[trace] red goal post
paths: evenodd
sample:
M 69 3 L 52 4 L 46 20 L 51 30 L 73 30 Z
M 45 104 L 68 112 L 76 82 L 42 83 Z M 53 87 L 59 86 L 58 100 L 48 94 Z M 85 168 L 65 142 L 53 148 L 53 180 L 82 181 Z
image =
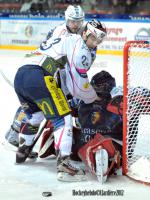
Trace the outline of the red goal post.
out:
M 124 94 L 123 130 L 123 174 L 133 179 L 143 183 L 150 184 L 150 42 L 146 41 L 130 41 L 125 44 L 123 56 L 124 60 Z

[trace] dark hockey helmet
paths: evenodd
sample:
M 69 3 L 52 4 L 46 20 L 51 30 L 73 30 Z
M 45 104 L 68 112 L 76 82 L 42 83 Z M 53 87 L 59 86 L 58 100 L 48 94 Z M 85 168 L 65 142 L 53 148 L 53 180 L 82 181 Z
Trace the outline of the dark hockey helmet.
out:
M 93 76 L 91 80 L 91 84 L 95 90 L 98 96 L 100 97 L 109 95 L 110 97 L 110 93 L 113 88 L 114 87 L 116 86 L 116 82 L 114 77 L 110 76 L 112 75 L 110 74 L 106 71 L 102 71 L 98 73 Z

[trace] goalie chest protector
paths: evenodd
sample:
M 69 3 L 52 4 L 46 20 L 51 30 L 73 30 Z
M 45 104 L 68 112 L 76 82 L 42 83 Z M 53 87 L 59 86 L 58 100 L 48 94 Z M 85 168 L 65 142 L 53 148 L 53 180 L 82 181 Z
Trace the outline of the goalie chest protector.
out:
M 82 129 L 81 127 L 80 142 L 83 144 L 87 143 L 90 140 L 94 137 L 96 133 L 100 133 L 105 136 L 105 135 L 118 139 L 122 139 L 122 118 L 118 115 L 108 111 L 100 105 L 99 105 L 96 103 L 86 104 L 82 102 L 81 101 L 78 112 L 79 117 L 79 121 L 81 125 Z

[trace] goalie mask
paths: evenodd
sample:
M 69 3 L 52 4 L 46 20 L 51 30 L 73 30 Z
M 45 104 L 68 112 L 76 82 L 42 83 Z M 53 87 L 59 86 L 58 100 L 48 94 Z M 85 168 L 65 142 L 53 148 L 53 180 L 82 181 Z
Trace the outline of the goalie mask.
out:
M 101 97 L 105 97 L 110 96 L 110 93 L 112 89 L 116 86 L 116 83 L 115 78 L 114 78 L 106 71 L 102 71 L 98 73 L 93 76 L 91 80 L 91 84 L 95 90 L 98 96 Z

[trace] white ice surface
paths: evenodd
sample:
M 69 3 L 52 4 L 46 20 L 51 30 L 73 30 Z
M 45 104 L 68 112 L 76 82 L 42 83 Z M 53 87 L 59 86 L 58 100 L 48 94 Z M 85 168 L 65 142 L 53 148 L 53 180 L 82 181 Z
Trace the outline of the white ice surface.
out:
M 133 199 L 140 200 L 150 200 L 150 187 L 136 182 L 131 180 L 126 177 L 122 176 L 114 176 L 108 179 L 107 183 L 100 185 L 96 178 L 88 173 L 86 182 L 74 183 L 68 183 L 60 182 L 56 180 L 56 163 L 55 159 L 49 159 L 45 160 L 39 159 L 35 162 L 27 162 L 21 165 L 15 165 L 15 152 L 9 150 L 5 148 L 1 144 L 4 140 L 4 136 L 9 127 L 12 122 L 15 112 L 19 105 L 18 100 L 13 88 L 7 83 L 0 74 L 0 200 L 15 200 L 19 199 L 24 200 L 43 200 L 47 197 L 42 197 L 42 191 L 51 191 L 54 196 L 46 198 L 57 200 L 68 199 L 70 200 L 75 199 L 95 199 L 93 200 L 101 199 L 105 200 L 109 199 L 114 200 L 112 199 L 133 200 Z M 89 73 L 89 78 L 98 71 L 105 70 L 109 71 L 117 80 L 117 85 L 122 85 L 122 57 L 113 56 L 98 56 L 93 67 Z M 26 52 L 20 51 L 16 51 L 0 50 L 0 68 L 5 74 L 8 79 L 13 83 L 14 76 L 20 62 Z M 109 191 L 124 190 L 124 196 L 87 196 L 83 197 L 79 196 L 72 196 L 72 190 L 82 190 L 80 191 L 98 190 Z

